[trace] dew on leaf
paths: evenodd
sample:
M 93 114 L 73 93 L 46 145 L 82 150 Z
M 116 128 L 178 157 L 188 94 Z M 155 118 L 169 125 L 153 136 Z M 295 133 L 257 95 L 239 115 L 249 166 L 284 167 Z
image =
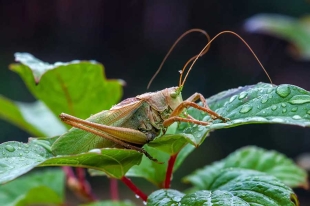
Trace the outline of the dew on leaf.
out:
M 288 101 L 290 104 L 296 104 L 294 105 L 309 103 L 310 101 L 310 96 L 308 95 L 297 95 L 293 97 Z
M 281 104 L 282 107 L 286 107 L 286 104 L 284 103 Z
M 240 100 L 245 98 L 245 97 L 249 94 L 245 92 L 241 92 L 239 95 L 238 99 Z
M 97 148 L 93 149 L 92 149 L 87 152 L 94 153 L 101 154 L 101 150 Z
M 297 115 L 294 115 L 292 118 L 296 120 L 302 119 L 301 116 Z
M 285 122 L 283 119 L 279 118 L 273 118 L 272 121 L 275 122 L 280 123 Z
M 244 114 L 245 113 L 249 112 L 252 108 L 252 106 L 250 105 L 244 105 L 240 110 L 239 112 Z
M 287 85 L 281 85 L 277 87 L 276 92 L 280 97 L 284 98 L 288 96 L 291 92 L 289 86 Z
M 273 88 L 268 88 L 267 93 L 271 93 L 273 90 Z
M 266 103 L 268 101 L 268 97 L 264 96 L 261 101 L 262 104 Z
M 15 148 L 14 147 L 10 145 L 6 145 L 5 148 L 5 149 L 10 152 L 14 152 L 15 150 Z
M 200 125 L 199 124 L 198 131 L 203 131 L 204 129 L 204 127 Z
M 271 108 L 273 111 L 277 109 L 277 105 L 272 105 Z
M 293 107 L 291 110 L 293 112 L 295 112 L 299 109 L 297 107 Z
M 310 114 L 310 109 L 308 112 L 307 110 L 307 114 Z
M 282 113 L 284 113 L 288 110 L 284 108 L 282 111 Z
M 237 97 L 237 95 L 235 95 L 231 97 L 229 101 L 230 103 L 234 101 Z

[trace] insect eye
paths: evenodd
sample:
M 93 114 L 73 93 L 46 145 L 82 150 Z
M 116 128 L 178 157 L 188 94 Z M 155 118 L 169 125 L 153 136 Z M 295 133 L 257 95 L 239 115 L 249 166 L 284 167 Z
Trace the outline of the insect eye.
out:
M 172 98 L 176 98 L 177 97 L 177 93 L 175 92 L 171 92 L 170 95 Z

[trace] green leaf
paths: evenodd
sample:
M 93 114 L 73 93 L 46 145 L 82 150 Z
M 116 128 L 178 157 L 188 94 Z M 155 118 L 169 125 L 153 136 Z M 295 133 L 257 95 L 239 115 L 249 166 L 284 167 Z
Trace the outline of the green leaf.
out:
M 140 164 L 132 167 L 125 176 L 138 177 L 142 177 L 149 181 L 158 187 L 162 187 L 165 179 L 165 176 L 170 155 L 166 153 L 147 146 L 145 146 L 146 151 L 153 157 L 163 164 L 158 163 L 150 160 L 144 155 Z
M 28 144 L 14 141 L 11 141 L 0 144 L 0 184 L 7 182 L 29 171 L 35 167 L 49 158 L 53 156 L 48 148 L 49 146 L 47 140 L 44 147 L 32 141 Z M 44 142 L 41 143 L 44 144 Z
M 75 155 L 61 156 L 54 157 L 47 160 L 40 164 L 39 166 L 68 166 L 88 168 L 102 171 L 106 173 L 110 177 L 119 179 L 124 176 L 129 169 L 133 166 L 139 164 L 141 161 L 142 154 L 134 150 L 123 149 L 109 148 L 103 149 L 94 149 L 89 152 Z
M 62 204 L 64 200 L 64 173 L 60 170 L 46 170 L 26 175 L 16 180 L 0 186 L 0 197 L 2 205 L 11 206 L 9 205 L 15 206 L 45 204 Z
M 291 43 L 297 51 L 298 53 L 294 52 L 295 56 L 303 60 L 310 60 L 310 29 L 309 31 L 310 22 L 309 17 L 300 19 L 293 18 L 288 16 L 272 14 L 263 14 L 252 17 L 246 21 L 245 26 L 246 29 L 251 32 L 268 34 L 285 40 Z
M 176 134 L 177 126 L 179 126 L 175 123 L 168 127 L 168 128 L 165 135 L 157 137 L 156 139 L 146 144 L 150 147 L 158 149 L 171 155 L 174 155 L 178 153 L 189 143 L 196 146 L 197 144 L 196 140 L 192 135 L 182 134 Z
M 12 123 L 30 133 L 37 136 L 42 136 L 45 134 L 44 133 L 34 126 L 26 121 L 26 120 L 23 116 L 18 106 L 18 105 L 2 96 L 0 96 L 0 118 Z
M 179 203 L 184 195 L 184 194 L 176 190 L 168 189 L 161 189 L 163 190 L 158 190 L 152 193 L 148 198 L 148 200 L 147 205 L 152 206 L 163 206 L 161 205 L 170 206 L 178 206 L 179 204 Z
M 42 62 L 31 55 L 26 53 L 15 53 L 16 60 L 23 64 L 13 64 L 9 67 L 21 76 L 28 88 L 35 97 L 45 103 L 52 111 L 56 116 L 63 112 L 76 116 L 83 119 L 104 109 L 108 109 L 120 99 L 122 91 L 121 85 L 121 81 L 117 80 L 107 80 L 104 75 L 102 65 L 93 61 L 89 62 L 83 61 L 74 61 L 67 63 L 56 63 L 52 65 Z
M 90 203 L 86 204 L 82 204 L 81 206 L 134 206 L 136 205 L 129 201 L 101 201 L 99 202 Z
M 258 83 L 260 84 L 231 89 L 220 93 L 207 99 L 210 108 L 224 117 L 230 119 L 229 121 L 225 122 L 218 120 L 213 121 L 210 125 L 204 127 L 204 126 L 191 125 L 187 123 L 180 123 L 180 124 L 176 133 L 192 134 L 198 143 L 201 144 L 210 131 L 247 124 L 277 123 L 295 125 L 306 127 L 310 127 L 310 92 L 296 86 L 287 84 L 276 86 L 264 83 Z M 189 107 L 188 113 L 195 118 L 204 121 L 211 122 L 212 120 L 210 116 L 198 110 Z
M 65 132 L 67 130 L 64 126 L 60 121 L 50 110 L 43 102 L 39 101 L 32 103 L 26 103 L 10 101 L 4 97 L 0 96 L 0 118 L 12 123 L 30 133 L 35 136 L 52 136 L 59 135 Z
M 269 151 L 259 148 L 253 146 L 251 147 L 245 147 L 238 150 L 231 154 L 226 158 L 209 166 L 205 166 L 204 168 L 197 170 L 190 175 L 186 176 L 184 179 L 185 182 L 189 182 L 196 186 L 197 188 L 202 189 L 208 188 L 215 176 L 217 176 L 218 171 L 225 168 L 241 168 L 250 169 L 263 172 L 276 177 L 288 186 L 293 187 L 302 186 L 306 188 L 308 187 L 307 178 L 307 172 L 300 168 L 291 160 L 282 154 L 275 151 Z
M 205 190 L 201 190 L 190 194 L 185 195 L 182 199 L 180 203 L 181 206 L 189 205 L 193 205 L 216 206 L 232 206 L 236 205 L 241 206 L 249 206 L 250 204 L 245 201 L 237 196 L 234 195 L 230 192 L 217 190 L 213 192 Z
M 198 191 L 185 195 L 173 190 L 159 190 L 152 193 L 148 199 L 148 205 L 211 205 L 215 206 L 236 205 L 245 205 L 254 206 L 258 205 L 279 206 L 285 205 L 290 206 L 298 205 L 298 201 L 296 196 L 292 190 L 281 182 L 276 178 L 263 173 L 251 170 L 231 168 L 218 171 L 218 175 L 213 178 L 212 182 L 206 190 Z M 158 204 L 162 202 L 164 204 Z
M 224 169 L 214 178 L 208 188 L 204 188 L 212 191 L 216 190 L 229 191 L 236 196 L 240 197 L 245 201 L 253 205 L 257 204 L 266 205 L 297 205 L 296 195 L 293 192 L 289 187 L 285 185 L 276 178 L 272 176 L 268 175 L 264 173 L 251 170 L 234 168 L 227 168 L 229 169 Z
M 163 184 L 165 180 L 165 176 L 166 174 L 168 162 L 170 156 L 164 152 L 156 150 L 153 148 L 145 146 L 146 150 L 154 157 L 159 160 L 160 164 L 150 160 L 146 157 L 144 156 L 143 155 L 141 163 L 138 165 L 133 166 L 126 174 L 126 176 L 133 177 L 140 177 L 145 179 L 152 183 L 158 187 L 163 187 Z M 187 145 L 182 149 L 177 157 L 177 158 L 174 165 L 173 172 L 175 172 L 179 167 L 187 156 L 194 148 L 192 145 Z M 95 170 L 90 169 L 89 172 L 92 176 L 101 176 L 106 174 L 101 171 Z

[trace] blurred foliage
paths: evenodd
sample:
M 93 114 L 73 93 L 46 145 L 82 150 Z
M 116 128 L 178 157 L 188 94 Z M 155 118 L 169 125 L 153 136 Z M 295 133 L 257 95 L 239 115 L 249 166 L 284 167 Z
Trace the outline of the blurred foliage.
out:
M 268 34 L 285 40 L 289 42 L 292 46 L 290 49 L 291 54 L 295 57 L 300 59 L 310 61 L 310 16 L 306 16 L 300 19 L 293 18 L 288 16 L 280 15 L 265 14 L 261 14 L 256 16 L 252 17 L 246 21 L 245 25 L 245 29 L 250 32 Z

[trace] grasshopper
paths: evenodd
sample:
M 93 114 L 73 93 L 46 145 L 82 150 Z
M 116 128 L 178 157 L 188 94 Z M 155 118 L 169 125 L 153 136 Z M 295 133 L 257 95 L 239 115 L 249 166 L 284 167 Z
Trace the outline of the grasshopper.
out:
M 199 54 L 191 58 L 185 65 L 180 73 L 179 86 L 168 88 L 155 92 L 150 92 L 131 98 L 126 99 L 114 106 L 109 110 L 105 110 L 98 113 L 85 120 L 64 113 L 60 114 L 61 120 L 67 124 L 74 126 L 68 132 L 60 137 L 53 145 L 52 150 L 57 149 L 57 144 L 61 144 L 62 139 L 66 138 L 71 135 L 75 135 L 72 141 L 72 149 L 75 144 L 80 141 L 79 138 L 86 139 L 82 147 L 84 147 L 77 150 L 71 149 L 67 154 L 74 154 L 88 151 L 95 148 L 114 147 L 126 148 L 136 150 L 144 154 L 150 159 L 156 161 L 158 161 L 145 151 L 142 147 L 156 137 L 165 133 L 167 128 L 174 122 L 187 122 L 200 125 L 207 125 L 211 122 L 198 121 L 186 113 L 186 108 L 192 107 L 207 113 L 214 119 L 219 119 L 225 122 L 229 120 L 211 110 L 208 106 L 205 98 L 199 93 L 195 93 L 184 101 L 181 94 L 184 84 L 189 73 L 196 60 L 208 50 L 211 42 L 218 36 L 223 33 L 235 33 L 228 31 L 221 32 L 211 40 L 205 31 L 198 29 L 191 29 L 180 36 L 171 48 L 165 57 L 159 68 L 149 83 L 148 87 L 161 68 L 163 63 L 179 40 L 189 33 L 198 31 L 206 35 L 209 41 L 207 45 L 203 48 Z M 192 64 L 182 82 L 182 75 L 187 66 L 191 61 Z M 199 100 L 202 102 L 202 107 L 195 102 Z M 240 36 L 236 35 L 248 46 Z M 258 61 L 260 63 L 254 53 L 252 52 Z

